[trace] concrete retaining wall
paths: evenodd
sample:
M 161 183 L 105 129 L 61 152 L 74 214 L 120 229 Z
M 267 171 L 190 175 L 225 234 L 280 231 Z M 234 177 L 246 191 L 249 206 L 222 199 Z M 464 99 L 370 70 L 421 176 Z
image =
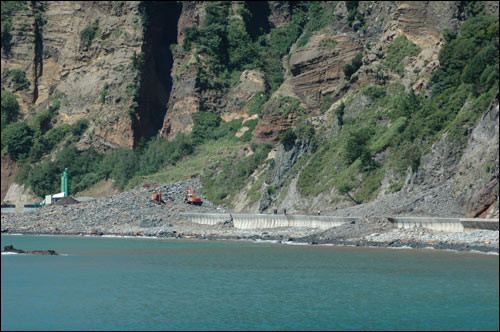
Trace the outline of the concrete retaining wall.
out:
M 460 219 L 465 231 L 471 231 L 479 229 L 494 230 L 498 231 L 499 229 L 499 220 L 489 219 L 466 218 L 465 218 L 464 219 Z
M 453 232 L 473 231 L 478 229 L 497 230 L 499 229 L 499 221 L 490 219 L 477 219 L 455 218 L 442 218 L 420 217 L 389 217 L 389 221 L 396 223 L 399 228 L 409 228 L 418 226 L 438 231 Z
M 398 228 L 409 228 L 418 226 L 438 231 L 455 232 L 460 232 L 464 231 L 464 228 L 460 221 L 460 218 L 433 218 L 425 217 L 421 218 L 417 217 L 400 217 L 394 218 L 390 217 L 389 220 L 390 221 L 397 224 Z
M 224 214 L 202 213 L 181 213 L 181 217 L 192 222 L 196 223 L 213 225 L 218 223 L 232 220 L 235 227 L 241 229 L 269 228 L 286 227 L 306 227 L 324 229 L 339 226 L 347 222 L 355 221 L 360 218 L 352 217 L 311 216 L 299 215 L 285 215 L 263 214 Z
M 1 213 L 16 213 L 16 206 L 14 205 L 1 205 Z
M 213 225 L 222 222 L 233 221 L 234 227 L 241 229 L 246 229 L 288 227 L 302 227 L 317 228 L 323 230 L 333 227 L 339 226 L 345 223 L 360 219 L 356 217 L 311 216 L 301 215 L 248 214 L 210 213 L 181 213 L 182 218 L 194 223 Z M 396 223 L 399 228 L 409 228 L 418 226 L 438 231 L 453 232 L 473 231 L 478 229 L 499 230 L 499 221 L 490 219 L 439 218 L 425 217 L 388 217 L 389 221 Z
M 23 210 L 24 213 L 29 212 L 33 212 L 40 208 L 40 206 L 36 206 L 31 204 L 25 204 Z

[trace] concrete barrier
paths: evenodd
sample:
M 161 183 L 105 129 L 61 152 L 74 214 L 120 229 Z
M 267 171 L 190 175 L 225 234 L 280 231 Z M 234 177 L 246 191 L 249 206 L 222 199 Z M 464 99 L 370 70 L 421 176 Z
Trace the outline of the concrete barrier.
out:
M 223 222 L 232 220 L 235 228 L 244 229 L 257 229 L 284 227 L 304 227 L 324 229 L 339 226 L 347 222 L 351 222 L 360 218 L 354 217 L 344 217 L 322 216 L 290 215 L 258 214 L 234 214 L 222 213 L 218 214 L 214 213 L 181 213 L 181 217 L 189 221 L 196 223 L 212 225 Z
M 315 216 L 299 215 L 251 214 L 207 213 L 181 213 L 181 217 L 186 220 L 194 223 L 214 225 L 221 222 L 232 221 L 235 227 L 241 229 L 259 229 L 283 227 L 302 227 L 317 228 L 323 230 L 333 227 L 339 226 L 347 222 L 352 222 L 361 218 L 355 217 Z M 400 228 L 422 227 L 438 231 L 449 232 L 454 232 L 473 231 L 478 229 L 495 230 L 499 230 L 499 221 L 492 219 L 443 218 L 427 217 L 388 217 L 389 221 L 396 224 Z
M 29 212 L 33 212 L 40 208 L 40 206 L 32 204 L 25 204 L 23 208 L 23 212 L 25 213 Z
M 418 226 L 438 231 L 453 232 L 473 231 L 478 229 L 495 230 L 499 230 L 499 221 L 492 219 L 479 219 L 471 218 L 473 219 L 461 218 L 444 218 L 422 217 L 388 217 L 389 221 L 396 223 L 399 228 L 409 228 Z
M 489 219 L 469 218 L 462 218 L 464 219 L 460 219 L 465 231 L 473 231 L 479 229 L 494 230 L 498 231 L 499 229 L 499 220 L 497 219 Z
M 421 227 L 430 229 L 438 231 L 453 232 L 460 232 L 464 231 L 464 227 L 461 223 L 459 218 L 443 218 L 421 217 L 389 217 L 388 220 L 393 223 L 397 224 L 398 228 L 404 228 Z
M 1 205 L 1 213 L 16 213 L 16 207 L 15 205 L 7 204 L 5 205 Z
M 227 213 L 181 213 L 181 217 L 186 220 L 195 223 L 203 224 L 214 225 L 220 222 L 230 221 L 231 219 L 231 215 Z

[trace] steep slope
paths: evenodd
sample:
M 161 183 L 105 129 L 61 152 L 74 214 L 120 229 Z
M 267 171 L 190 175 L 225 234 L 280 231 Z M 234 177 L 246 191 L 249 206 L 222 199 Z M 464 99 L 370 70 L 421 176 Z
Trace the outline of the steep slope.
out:
M 498 213 L 498 57 L 498 32 L 498 3 L 489 1 L 473 2 L 354 2 L 75 2 L 12 2 L 2 8 L 2 90 L 2 106 L 15 95 L 19 110 L 2 119 L 2 153 L 11 155 L 16 164 L 2 162 L 2 176 L 11 181 L 18 172 L 17 181 L 28 185 L 40 196 L 56 187 L 58 173 L 64 165 L 71 165 L 71 191 L 80 191 L 105 178 L 112 178 L 121 189 L 149 181 L 175 181 L 197 176 L 202 182 L 201 192 L 214 202 L 242 211 L 268 212 L 277 209 L 305 213 L 315 212 L 361 214 L 415 214 L 477 216 Z M 20 146 L 14 137 L 22 137 L 26 143 Z

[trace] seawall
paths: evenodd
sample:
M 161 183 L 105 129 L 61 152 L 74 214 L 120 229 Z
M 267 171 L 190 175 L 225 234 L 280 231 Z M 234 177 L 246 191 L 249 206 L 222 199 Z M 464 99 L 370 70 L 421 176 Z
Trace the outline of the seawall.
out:
M 250 214 L 210 213 L 181 213 L 181 217 L 186 220 L 195 223 L 211 225 L 232 221 L 235 228 L 244 229 L 257 229 L 285 227 L 300 227 L 317 228 L 323 230 L 333 227 L 339 226 L 345 223 L 355 222 L 361 218 L 357 217 L 346 217 L 301 215 Z M 499 221 L 495 219 L 442 218 L 426 217 L 388 217 L 389 221 L 397 225 L 398 228 L 422 227 L 438 231 L 453 232 L 473 231 L 478 229 L 499 230 Z
M 478 229 L 495 230 L 499 231 L 499 220 L 497 219 L 460 218 L 444 218 L 422 217 L 388 217 L 389 221 L 396 224 L 400 228 L 409 228 L 418 226 L 438 231 L 453 232 L 473 231 Z
M 347 222 L 353 222 L 360 218 L 352 217 L 315 216 L 297 215 L 285 215 L 263 214 L 240 214 L 218 213 L 181 213 L 181 217 L 191 222 L 203 224 L 214 225 L 221 222 L 232 221 L 235 227 L 241 229 L 273 228 L 282 227 L 305 227 L 323 229 L 339 226 Z

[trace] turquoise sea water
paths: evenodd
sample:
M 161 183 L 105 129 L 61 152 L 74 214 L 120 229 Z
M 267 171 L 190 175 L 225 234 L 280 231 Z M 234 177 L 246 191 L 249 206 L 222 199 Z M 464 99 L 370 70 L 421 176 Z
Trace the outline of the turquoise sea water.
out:
M 2 247 L 13 243 L 15 248 L 27 250 L 55 249 L 61 256 L 1 255 L 1 330 L 8 330 L 499 330 L 499 256 L 429 250 L 406 250 L 311 246 L 297 246 L 263 243 L 187 240 L 34 236 L 1 236 Z

